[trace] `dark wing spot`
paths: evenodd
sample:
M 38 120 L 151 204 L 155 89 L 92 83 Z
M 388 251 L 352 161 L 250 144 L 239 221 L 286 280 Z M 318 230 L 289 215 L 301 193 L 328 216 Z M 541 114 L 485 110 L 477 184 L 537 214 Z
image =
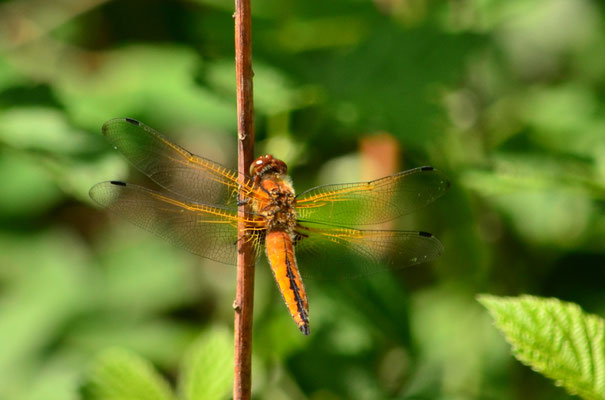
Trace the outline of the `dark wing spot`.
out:
M 434 236 L 430 233 L 421 231 L 419 232 L 418 232 L 420 236 L 427 237 L 432 237 Z
M 126 186 L 126 183 L 119 181 L 110 181 L 111 184 L 119 186 Z
M 134 119 L 130 118 L 125 118 L 125 121 L 137 126 L 140 125 L 140 122 Z
M 423 166 L 422 168 L 421 166 L 421 171 L 433 171 L 434 169 L 434 167 L 430 166 Z

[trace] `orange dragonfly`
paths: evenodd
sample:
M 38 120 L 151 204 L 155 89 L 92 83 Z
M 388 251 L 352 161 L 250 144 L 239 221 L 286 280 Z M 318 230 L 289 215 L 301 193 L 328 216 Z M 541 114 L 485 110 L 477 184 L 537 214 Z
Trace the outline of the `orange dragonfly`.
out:
M 321 185 L 296 195 L 284 162 L 267 155 L 259 157 L 251 166 L 249 177 L 240 183 L 237 172 L 189 152 L 169 141 L 153 129 L 134 119 L 120 118 L 106 122 L 101 130 L 109 142 L 137 168 L 165 190 L 160 192 L 119 181 L 101 182 L 90 189 L 90 196 L 98 204 L 142 227 L 197 255 L 226 264 L 235 264 L 238 240 L 250 240 L 257 255 L 265 251 L 279 289 L 290 313 L 303 334 L 310 334 L 308 301 L 302 278 L 336 279 L 360 276 L 388 269 L 396 269 L 433 260 L 441 255 L 443 248 L 439 240 L 429 233 L 413 231 L 359 229 L 354 226 L 383 223 L 427 205 L 445 193 L 450 184 L 443 174 L 431 167 L 420 167 L 368 182 Z M 246 233 L 238 239 L 238 221 L 237 206 L 245 202 L 252 211 L 245 216 Z M 297 257 L 301 262 L 299 272 Z

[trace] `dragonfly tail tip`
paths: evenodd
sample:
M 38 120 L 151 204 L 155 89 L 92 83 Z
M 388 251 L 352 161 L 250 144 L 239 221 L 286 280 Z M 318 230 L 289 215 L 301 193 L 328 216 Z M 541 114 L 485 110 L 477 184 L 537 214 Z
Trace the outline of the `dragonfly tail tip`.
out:
M 299 326 L 300 331 L 306 336 L 308 336 L 310 333 L 310 329 L 308 323 L 306 323 Z

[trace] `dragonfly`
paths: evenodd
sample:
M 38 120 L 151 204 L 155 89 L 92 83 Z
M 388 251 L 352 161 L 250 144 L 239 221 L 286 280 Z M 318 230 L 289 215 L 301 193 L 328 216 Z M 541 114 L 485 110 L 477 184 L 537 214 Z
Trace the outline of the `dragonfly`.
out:
M 430 166 L 423 166 L 366 182 L 321 185 L 296 194 L 285 163 L 271 155 L 260 156 L 250 165 L 250 174 L 241 180 L 236 172 L 208 159 L 195 155 L 170 141 L 150 127 L 132 118 L 117 118 L 104 123 L 102 131 L 107 140 L 137 168 L 160 187 L 159 191 L 120 181 L 109 181 L 98 183 L 90 189 L 90 197 L 102 207 L 192 253 L 225 264 L 236 264 L 238 240 L 249 241 L 257 256 L 265 253 L 279 290 L 292 317 L 301 332 L 309 336 L 309 304 L 302 278 L 327 279 L 352 278 L 432 261 L 442 254 L 443 246 L 435 236 L 427 232 L 377 229 L 364 229 L 368 226 L 384 223 L 425 206 L 444 194 L 450 185 L 445 175 Z M 238 217 L 237 208 L 244 203 L 250 211 Z M 238 233 L 238 223 L 244 222 L 244 233 Z

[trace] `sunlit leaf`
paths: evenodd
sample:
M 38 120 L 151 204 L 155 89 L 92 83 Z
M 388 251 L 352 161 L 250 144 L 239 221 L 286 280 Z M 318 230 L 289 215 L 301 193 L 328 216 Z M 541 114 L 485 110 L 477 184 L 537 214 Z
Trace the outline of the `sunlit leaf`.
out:
M 485 295 L 478 299 L 490 312 L 495 321 L 496 326 L 503 332 L 511 345 L 516 358 L 533 369 L 554 380 L 557 385 L 565 387 L 571 394 L 577 394 L 585 399 L 605 399 L 605 321 L 598 316 L 584 313 L 576 304 L 564 302 L 557 299 L 547 299 L 529 296 L 523 296 L 515 298 L 507 298 Z

